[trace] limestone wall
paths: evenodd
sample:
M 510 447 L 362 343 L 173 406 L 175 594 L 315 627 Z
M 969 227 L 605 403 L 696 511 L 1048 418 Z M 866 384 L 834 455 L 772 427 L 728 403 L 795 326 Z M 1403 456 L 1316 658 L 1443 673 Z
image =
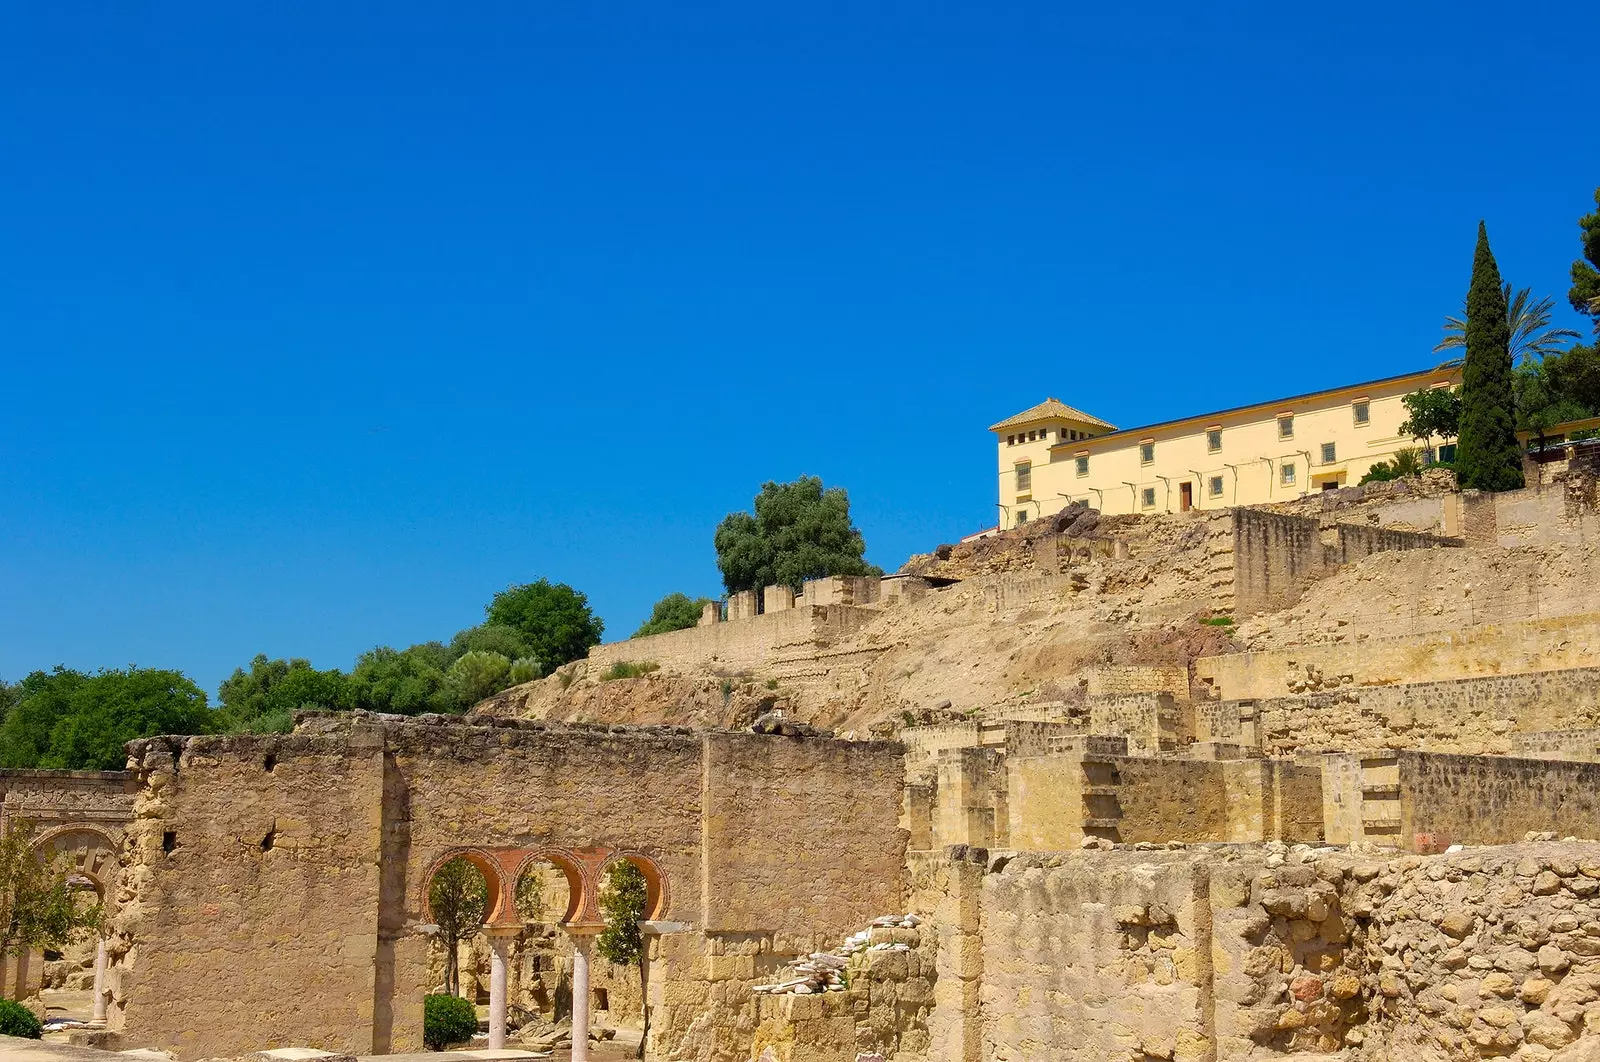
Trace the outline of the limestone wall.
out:
M 1419 835 L 1431 835 L 1439 847 L 1454 843 L 1477 845 L 1510 843 L 1531 832 L 1550 831 L 1560 836 L 1600 837 L 1600 764 L 1400 752 L 1398 759 L 1403 839 L 1409 842 Z
M 1349 685 L 1296 697 L 1273 697 L 1246 704 L 1224 701 L 1207 706 L 1221 719 L 1241 720 L 1252 713 L 1258 721 L 1261 747 L 1269 756 L 1382 747 L 1474 754 L 1505 754 L 1517 751 L 1520 730 L 1570 733 L 1600 725 L 1600 668 L 1590 667 L 1384 686 Z M 1541 744 L 1561 744 L 1561 738 L 1552 738 Z
M 1471 543 L 1512 548 L 1519 546 L 1580 546 L 1600 541 L 1600 514 L 1595 476 L 1579 471 L 1571 471 L 1556 477 L 1555 483 L 1493 494 L 1466 493 L 1463 497 L 1463 533 Z
M 619 662 L 654 662 L 667 669 L 688 670 L 708 669 L 735 672 L 759 669 L 791 657 L 805 658 L 856 631 L 875 614 L 874 610 L 851 604 L 798 604 L 794 607 L 758 615 L 753 612 L 722 622 L 596 646 L 589 651 L 587 659 L 591 667 L 602 671 Z
M 1106 665 L 1099 665 L 1085 669 L 1086 693 L 1092 697 L 1109 695 L 1165 692 L 1175 698 L 1186 699 L 1189 694 L 1188 668 L 1181 666 Z
M 1458 541 L 1423 533 L 1352 524 L 1336 524 L 1332 530 L 1333 542 L 1325 544 L 1322 526 L 1316 518 L 1295 516 L 1256 509 L 1232 510 L 1234 533 L 1233 556 L 1233 594 L 1236 615 L 1280 610 L 1293 604 L 1311 583 L 1349 564 L 1379 552 L 1458 545 Z
M 730 1062 L 749 1049 L 750 1023 L 703 1036 L 698 1024 L 724 981 L 749 982 L 788 957 L 839 936 L 903 902 L 905 833 L 899 828 L 902 746 L 687 730 L 397 719 L 360 714 L 311 717 L 292 735 L 150 739 L 130 745 L 142 781 L 125 884 L 137 897 L 116 919 L 113 1025 L 134 1041 L 201 1057 L 289 1044 L 360 1053 L 418 1049 L 428 975 L 425 897 L 430 868 L 462 848 L 562 853 L 584 865 L 635 853 L 654 861 L 664 881 L 656 916 L 691 928 L 658 941 L 652 1045 L 674 1058 Z
M 1458 679 L 1467 676 L 1525 674 L 1531 672 L 1600 666 L 1600 615 L 1587 613 L 1560 617 L 1468 626 L 1452 630 L 1335 642 L 1199 658 L 1194 663 L 1195 677 L 1225 700 L 1261 699 L 1342 686 L 1373 686 Z

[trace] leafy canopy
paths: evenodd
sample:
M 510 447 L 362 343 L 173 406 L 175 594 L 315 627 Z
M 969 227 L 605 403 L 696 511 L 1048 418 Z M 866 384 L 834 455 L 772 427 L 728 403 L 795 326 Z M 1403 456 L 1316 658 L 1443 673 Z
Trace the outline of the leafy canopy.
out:
M 263 653 L 252 658 L 249 671 L 239 668 L 219 687 L 221 728 L 230 733 L 287 731 L 292 711 L 302 709 L 328 710 L 346 707 L 346 675 L 336 669 L 318 671 L 305 659 L 270 659 Z
M 361 655 L 347 681 L 347 700 L 351 708 L 410 715 L 428 712 L 451 712 L 458 708 L 458 698 L 449 687 L 437 655 L 426 644 L 402 651 L 387 647 L 379 647 Z
M 1571 329 L 1553 327 L 1552 322 L 1554 299 L 1548 296 L 1535 301 L 1529 288 L 1513 291 L 1511 283 L 1503 283 L 1502 294 L 1506 307 L 1509 347 L 1514 363 L 1523 363 L 1559 352 L 1566 341 L 1579 338 L 1579 334 Z M 1435 353 L 1466 347 L 1466 314 L 1462 318 L 1446 317 L 1444 327 L 1446 335 L 1433 349 Z
M 506 687 L 512 663 L 504 654 L 488 650 L 476 649 L 464 654 L 451 664 L 446 676 L 450 687 L 450 694 L 461 704 L 470 706 Z
M 1571 268 L 1572 285 L 1567 296 L 1574 309 L 1593 318 L 1596 337 L 1600 337 L 1600 188 L 1596 188 L 1594 195 L 1597 210 L 1579 218 L 1582 257 L 1574 261 Z
M 639 923 L 646 913 L 648 898 L 647 882 L 642 871 L 632 863 L 621 861 L 612 865 L 600 898 L 600 905 L 607 924 L 597 939 L 595 948 L 603 958 L 616 965 L 626 965 L 639 962 L 643 951 L 643 939 Z
M 1423 440 L 1438 436 L 1447 440 L 1458 436 L 1461 407 L 1461 398 L 1457 392 L 1447 387 L 1421 389 L 1402 397 L 1402 402 L 1409 416 L 1400 428 L 1400 434 Z
M 180 672 L 132 667 L 125 670 L 106 670 L 90 675 L 59 667 L 50 673 L 33 672 L 18 684 L 23 692 L 0 726 L 0 766 L 90 770 L 122 769 L 126 764 L 125 743 L 136 738 L 164 734 L 196 734 L 216 731 L 219 721 L 202 690 Z
M 695 627 L 698 623 L 704 606 L 712 601 L 708 598 L 690 598 L 679 591 L 665 596 L 654 605 L 650 616 L 633 634 L 634 638 Z
M 1485 226 L 1481 221 L 1467 301 L 1466 346 L 1461 393 L 1462 406 L 1456 468 L 1461 488 L 1494 491 L 1516 489 L 1523 485 L 1520 448 L 1515 433 L 1515 404 L 1507 307 L 1499 271 L 1489 244 Z
M 530 656 L 538 663 L 542 673 L 547 674 L 562 665 L 586 655 L 589 649 L 600 642 L 604 627 L 602 621 L 590 610 L 586 596 L 567 585 L 542 579 L 535 582 L 512 586 L 496 594 L 486 609 L 489 622 L 513 628 L 526 640 Z
M 803 477 L 789 483 L 766 482 L 754 500 L 754 514 L 739 512 L 729 514 L 715 531 L 714 543 L 725 587 L 730 592 L 758 589 L 770 585 L 786 585 L 798 590 L 805 580 L 835 575 L 881 575 L 882 571 L 864 560 L 865 542 L 861 532 L 851 524 L 848 495 L 843 488 L 824 488 L 820 477 Z

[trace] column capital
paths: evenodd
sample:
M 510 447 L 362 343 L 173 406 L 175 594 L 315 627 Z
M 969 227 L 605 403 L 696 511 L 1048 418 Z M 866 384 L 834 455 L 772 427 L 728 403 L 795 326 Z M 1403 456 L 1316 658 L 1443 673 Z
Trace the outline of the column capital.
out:
M 575 923 L 573 924 L 563 924 L 561 928 L 571 937 L 591 937 L 599 935 L 606 927 L 605 923 Z
M 503 940 L 515 938 L 523 932 L 523 925 L 516 925 L 491 924 L 484 926 L 484 933 L 493 940 L 498 939 Z

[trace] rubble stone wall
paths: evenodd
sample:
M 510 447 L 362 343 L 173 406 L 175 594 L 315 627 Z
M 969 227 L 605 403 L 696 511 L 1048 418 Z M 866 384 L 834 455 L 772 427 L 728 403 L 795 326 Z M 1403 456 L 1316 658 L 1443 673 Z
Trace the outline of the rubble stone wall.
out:
M 1600 763 L 1557 762 L 1484 756 L 1460 756 L 1400 751 L 1398 761 L 1403 839 L 1432 834 L 1439 844 L 1455 843 L 1475 845 L 1502 844 L 1520 839 L 1530 832 L 1551 831 L 1560 836 L 1600 838 Z
M 1522 546 L 1580 546 L 1600 541 L 1600 512 L 1598 508 L 1595 476 L 1579 471 L 1570 471 L 1556 477 L 1555 483 L 1505 492 L 1464 496 L 1464 535 L 1472 542 L 1511 548 Z
M 1481 624 L 1446 630 L 1202 657 L 1194 662 L 1196 678 L 1223 700 L 1265 699 L 1338 686 L 1375 686 L 1600 666 L 1600 615 L 1585 613 L 1552 618 Z
M 469 847 L 599 849 L 650 857 L 667 879 L 662 917 L 693 928 L 661 940 L 661 1003 L 651 1041 L 671 1057 L 730 1062 L 747 1049 L 752 1023 L 698 1039 L 695 1030 L 716 999 L 757 976 L 755 956 L 788 954 L 843 935 L 903 902 L 905 835 L 899 824 L 903 749 L 898 745 L 654 728 L 499 723 L 489 726 L 435 717 L 406 721 L 357 713 L 303 718 L 294 735 L 146 739 L 130 746 L 141 781 L 123 887 L 136 897 L 117 915 L 112 1024 L 134 1042 L 175 1049 L 186 1057 L 225 1056 L 289 1044 L 364 1054 L 420 1049 L 423 994 L 428 986 L 425 896 L 430 870 L 454 851 Z
M 1518 748 L 1518 731 L 1581 733 L 1600 724 L 1600 666 L 1503 675 L 1484 675 L 1444 681 L 1377 686 L 1342 685 L 1330 691 L 1264 699 L 1242 708 L 1232 702 L 1221 702 L 1215 709 L 1223 719 L 1253 710 L 1258 721 L 1262 749 L 1268 756 L 1380 747 L 1407 748 L 1478 755 L 1512 753 Z
M 1187 667 L 1181 666 L 1099 665 L 1085 669 L 1086 693 L 1092 697 L 1117 694 L 1166 693 L 1183 700 L 1189 696 L 1189 679 Z

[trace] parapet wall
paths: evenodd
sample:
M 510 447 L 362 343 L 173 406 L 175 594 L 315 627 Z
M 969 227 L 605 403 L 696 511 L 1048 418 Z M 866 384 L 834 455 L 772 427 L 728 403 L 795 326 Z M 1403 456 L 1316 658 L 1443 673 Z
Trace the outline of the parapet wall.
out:
M 691 670 L 706 667 L 734 672 L 759 669 L 793 657 L 807 657 L 860 629 L 875 612 L 853 604 L 804 605 L 738 619 L 596 646 L 588 652 L 589 666 L 603 670 L 617 663 L 653 662 L 669 669 Z

